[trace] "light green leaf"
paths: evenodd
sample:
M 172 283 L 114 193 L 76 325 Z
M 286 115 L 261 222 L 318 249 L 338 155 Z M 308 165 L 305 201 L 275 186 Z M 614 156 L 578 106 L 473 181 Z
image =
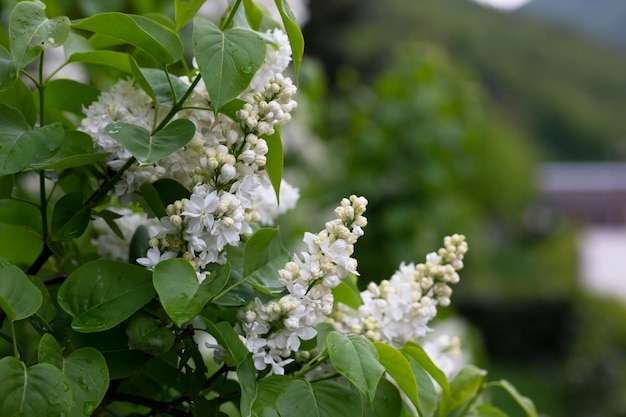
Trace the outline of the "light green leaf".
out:
M 151 136 L 147 130 L 137 125 L 122 123 L 114 123 L 110 124 L 105 128 L 105 132 L 116 140 L 136 158 L 141 164 L 151 164 L 165 157 L 179 149 L 191 140 L 195 132 L 195 125 L 191 121 L 184 119 L 177 119 L 158 132 Z
M 0 415 L 18 417 L 49 416 L 56 416 L 69 415 L 72 403 L 72 391 L 69 383 L 62 371 L 53 365 L 46 363 L 41 363 L 27 368 L 24 363 L 13 357 L 5 357 L 0 360 L 0 374 L 3 378 L 0 382 Z
M 283 390 L 293 379 L 287 376 L 279 375 L 275 375 L 261 379 L 258 383 L 258 389 L 256 398 L 252 405 L 252 415 L 255 417 L 280 417 L 276 408 L 276 401 L 278 397 Z
M 354 309 L 358 309 L 363 303 L 362 298 L 361 300 L 360 292 L 356 283 L 356 278 L 354 275 L 350 274 L 340 282 L 338 286 L 332 289 L 333 296 L 336 303 L 339 302 Z
M 38 310 L 42 303 L 42 295 L 38 288 L 32 283 L 21 269 L 10 263 L 2 257 L 0 257 L 0 295 L 0 308 L 3 310 L 10 321 L 20 320 L 31 316 Z
M 245 12 L 246 19 L 250 27 L 254 30 L 262 33 L 275 28 L 280 28 L 279 24 L 271 18 L 270 12 L 262 4 L 258 4 L 251 0 L 243 0 L 243 4 Z
M 498 381 L 489 382 L 487 385 L 488 388 L 493 387 L 499 387 L 505 390 L 519 405 L 524 411 L 528 417 L 537 417 L 537 413 L 536 408 L 532 400 L 520 394 L 516 388 L 509 381 L 505 380 Z
M 472 365 L 465 365 L 450 383 L 450 388 L 451 398 L 447 400 L 443 399 L 438 415 L 443 416 L 447 415 L 462 405 L 467 401 L 474 397 L 482 386 L 487 373 L 485 370 L 476 367 Z
M 152 273 L 146 269 L 142 267 L 106 259 L 99 259 L 83 265 L 70 274 L 59 290 L 57 298 L 62 309 L 73 317 L 72 328 L 79 332 L 98 332 L 110 329 L 125 320 L 142 307 L 156 295 L 155 291 L 152 285 Z
M 64 359 L 63 367 L 63 371 L 69 382 L 72 389 L 72 406 L 70 417 L 80 417 L 89 416 L 93 413 L 104 397 L 108 388 L 109 382 L 109 375 L 106 361 L 104 357 L 98 350 L 89 347 L 85 347 L 72 352 L 69 356 Z
M 181 79 L 170 74 L 167 74 L 162 70 L 151 68 L 140 68 L 131 57 L 130 61 L 132 70 L 136 80 L 144 90 L 158 105 L 171 107 L 179 99 L 185 94 L 189 86 L 182 81 Z M 174 90 L 172 93 L 172 86 Z
M 21 70 L 27 64 L 33 60 L 40 54 L 43 49 L 50 47 L 57 47 L 62 45 L 68 37 L 70 29 L 70 22 L 68 18 L 64 16 L 52 19 L 48 19 L 44 10 L 45 4 L 38 2 L 19 2 L 13 9 L 9 18 L 9 32 L 11 51 L 17 70 Z
M 175 258 L 162 261 L 155 266 L 153 276 L 153 284 L 160 298 L 161 303 L 168 315 L 177 326 L 182 327 L 183 324 L 189 321 L 199 314 L 209 300 L 215 294 L 211 294 L 208 283 L 200 283 L 193 267 L 185 260 L 181 258 Z
M 72 240 L 81 236 L 85 231 L 89 224 L 91 213 L 91 209 L 83 205 L 83 195 L 81 191 L 67 193 L 60 199 L 56 203 L 54 207 L 51 223 L 51 236 L 53 240 L 62 242 Z
M 0 91 L 3 91 L 9 88 L 17 79 L 17 71 L 15 67 L 15 63 L 10 53 L 4 47 L 0 45 Z
M 387 344 L 378 342 L 373 342 L 378 354 L 378 361 L 384 366 L 386 373 L 395 380 L 398 386 L 405 394 L 411 403 L 422 413 L 419 400 L 419 392 L 416 378 L 411 368 L 411 365 L 406 357 L 395 348 Z
M 193 38 L 193 49 L 215 113 L 219 112 L 223 106 L 238 96 L 248 86 L 254 75 L 261 66 L 264 60 L 266 52 L 266 44 L 263 38 L 251 31 L 240 28 L 228 29 L 222 32 L 215 24 L 203 17 L 195 17 L 194 21 Z
M 280 187 L 282 180 L 284 162 L 282 141 L 280 135 L 280 126 L 274 126 L 274 133 L 266 138 L 266 140 L 268 147 L 268 152 L 266 156 L 266 164 L 265 168 L 267 172 L 275 192 L 277 202 L 280 203 Z
M 96 50 L 92 51 L 75 52 L 69 57 L 68 62 L 76 62 L 108 66 L 129 74 L 133 73 L 130 61 L 130 54 L 120 52 L 105 50 Z
M 62 124 L 49 125 L 31 130 L 23 115 L 17 110 L 0 103 L 0 176 L 13 174 L 38 165 L 57 153 L 61 147 L 64 135 Z
M 361 398 L 356 391 L 350 389 L 343 385 L 333 381 L 324 381 L 311 383 L 303 379 L 295 379 L 283 390 L 276 401 L 276 407 L 281 417 L 316 417 L 359 416 L 363 415 L 363 410 Z
M 438 383 L 442 390 L 442 395 L 445 402 L 450 396 L 450 389 L 447 377 L 432 361 L 428 355 L 420 345 L 408 341 L 401 350 L 403 354 L 416 360 L 419 365 L 429 374 L 433 377 L 434 380 Z
M 295 16 L 291 10 L 286 0 L 275 0 L 275 3 L 278 9 L 291 45 L 293 62 L 297 80 L 300 67 L 304 52 L 304 38 Z
M 130 318 L 126 331 L 129 339 L 129 347 L 143 351 L 153 356 L 158 356 L 170 350 L 174 343 L 175 337 L 171 330 L 166 327 L 162 326 L 156 318 L 141 312 L 138 312 Z
M 205 0 L 175 0 L 175 17 L 176 25 L 175 30 L 177 32 L 193 19 L 197 12 L 205 2 Z
M 143 16 L 130 15 L 114 12 L 105 12 L 72 23 L 73 27 L 101 34 L 120 40 L 140 48 L 162 64 L 171 64 L 180 60 L 183 54 L 183 47 L 182 43 L 175 33 L 153 20 Z
M 88 107 L 91 103 L 97 100 L 100 93 L 100 91 L 93 86 L 68 79 L 57 79 L 49 82 L 46 86 L 45 105 L 47 115 L 50 111 L 63 112 L 70 112 L 76 115 L 83 116 L 83 109 Z M 46 116 L 46 121 L 50 124 L 51 118 Z M 38 93 L 35 98 L 39 100 Z
M 418 385 L 420 409 L 423 417 L 432 417 L 438 406 L 438 396 L 431 378 L 421 365 L 413 358 L 409 356 L 410 365 Z
M 377 385 L 386 368 L 379 363 L 377 350 L 369 340 L 363 336 L 359 335 L 351 335 L 347 336 L 341 333 L 335 331 L 327 335 L 327 346 L 329 355 L 331 362 L 337 371 L 346 378 L 358 389 L 363 393 L 372 407 Z
M 491 405 L 487 404 L 483 404 L 476 407 L 475 412 L 472 417 L 508 417 L 508 414 L 497 408 Z
M 37 355 L 38 363 L 48 363 L 53 365 L 59 369 L 63 371 L 63 360 L 64 362 L 63 354 L 59 345 L 56 339 L 50 333 L 45 333 L 41 338 L 39 342 L 38 347 Z
M 243 267 L 244 279 L 258 290 L 269 294 L 282 292 L 285 288 L 279 281 L 277 271 L 282 268 L 290 259 L 290 254 L 283 246 L 277 229 L 263 228 L 254 233 L 252 237 L 247 242 L 244 249 Z

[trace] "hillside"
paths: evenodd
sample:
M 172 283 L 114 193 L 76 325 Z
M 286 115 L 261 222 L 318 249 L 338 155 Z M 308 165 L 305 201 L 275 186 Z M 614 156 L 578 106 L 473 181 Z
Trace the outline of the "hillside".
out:
M 549 18 L 568 25 L 573 28 L 583 30 L 601 39 L 626 50 L 626 3 L 622 0 L 535 0 L 520 8 L 518 12 Z
M 390 0 L 386 2 L 339 0 L 330 6 L 323 0 L 311 0 L 312 18 L 305 30 L 308 54 L 320 56 L 327 64 L 327 70 L 331 77 L 339 74 L 338 81 L 344 79 L 351 69 L 365 82 L 384 67 L 389 60 L 391 46 L 408 39 L 427 42 L 442 46 L 458 65 L 473 73 L 491 98 L 494 110 L 527 136 L 534 139 L 543 151 L 545 158 L 569 160 L 595 160 L 618 159 L 626 157 L 626 150 L 620 144 L 626 136 L 626 125 L 622 122 L 626 111 L 626 55 L 586 38 L 582 34 L 522 13 L 504 13 L 463 0 L 424 0 L 417 2 Z

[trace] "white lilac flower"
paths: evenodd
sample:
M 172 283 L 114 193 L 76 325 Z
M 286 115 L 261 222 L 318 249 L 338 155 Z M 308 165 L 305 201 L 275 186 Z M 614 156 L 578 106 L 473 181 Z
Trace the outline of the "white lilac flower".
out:
M 459 282 L 458 272 L 463 266 L 463 258 L 468 248 L 463 235 L 455 235 L 444 238 L 444 247 L 427 255 L 425 263 L 416 265 L 402 263 L 399 268 L 389 280 L 384 280 L 377 284 L 372 282 L 361 294 L 363 304 L 356 310 L 341 304 L 334 319 L 336 328 L 342 332 L 363 334 L 372 340 L 379 341 L 398 347 L 409 341 L 424 337 L 430 329 L 427 324 L 436 316 L 438 306 L 449 306 L 452 291 L 449 285 Z
M 240 333 L 246 346 L 254 354 L 256 370 L 263 370 L 270 366 L 270 373 L 283 374 L 284 366 L 292 361 L 291 355 L 299 349 L 301 340 L 308 340 L 316 335 L 315 325 L 327 319 L 333 310 L 333 296 L 331 291 L 351 271 L 356 272 L 356 261 L 350 257 L 354 250 L 353 246 L 359 236 L 363 235 L 362 227 L 367 224 L 364 214 L 367 202 L 363 197 L 352 196 L 348 199 L 343 199 L 340 206 L 335 210 L 336 220 L 330 222 L 334 227 L 328 227 L 317 234 L 306 233 L 304 239 L 309 251 L 298 254 L 278 272 L 278 279 L 285 286 L 288 293 L 278 300 L 265 304 L 258 300 L 239 311 L 238 317 L 240 321 L 236 328 Z M 333 232 L 341 230 L 341 237 Z M 341 223 L 341 228 L 337 226 L 336 222 Z
M 155 266 L 160 262 L 169 259 L 175 258 L 177 254 L 176 252 L 167 251 L 162 254 L 157 247 L 153 247 L 147 250 L 146 257 L 137 258 L 136 262 L 150 270 L 154 269 Z

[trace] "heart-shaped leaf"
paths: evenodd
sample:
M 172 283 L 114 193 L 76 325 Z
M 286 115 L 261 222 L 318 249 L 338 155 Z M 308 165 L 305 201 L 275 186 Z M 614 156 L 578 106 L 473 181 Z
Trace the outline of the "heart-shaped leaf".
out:
M 247 88 L 254 75 L 263 63 L 266 53 L 266 44 L 263 38 L 254 32 L 241 28 L 228 29 L 222 32 L 214 23 L 203 17 L 195 17 L 194 21 L 193 38 L 193 49 L 215 113 L 219 112 L 223 106 L 235 98 Z
M 5 416 L 56 416 L 69 415 L 72 403 L 72 392 L 70 384 L 61 370 L 48 363 L 40 363 L 27 368 L 24 363 L 13 357 L 5 357 L 0 360 L 0 374 L 3 378 L 0 382 L 0 415 Z
M 184 119 L 179 119 L 174 121 L 161 130 L 152 135 L 145 129 L 137 125 L 122 123 L 114 123 L 110 124 L 105 128 L 105 132 L 116 140 L 136 158 L 141 164 L 151 164 L 165 157 L 179 149 L 191 140 L 195 132 L 195 125 L 191 121 Z
M 42 303 L 42 295 L 38 288 L 32 283 L 21 269 L 0 257 L 0 307 L 11 321 L 20 320 L 29 317 L 37 312 Z
M 302 379 L 295 379 L 285 388 L 276 400 L 276 406 L 280 416 L 299 417 L 326 417 L 349 416 L 361 416 L 363 411 L 361 398 L 357 392 L 343 385 L 333 381 L 324 381 L 312 383 Z
M 363 393 L 372 407 L 378 382 L 386 369 L 379 363 L 377 350 L 369 340 L 361 335 L 345 335 L 336 331 L 328 334 L 327 339 L 327 346 L 331 362 L 337 371 L 351 382 L 358 389 Z
M 40 2 L 20 2 L 15 5 L 9 17 L 9 32 L 11 51 L 15 64 L 16 70 L 21 70 L 27 64 L 36 58 L 44 48 L 61 46 L 67 38 L 70 30 L 70 22 L 68 18 L 64 16 L 52 19 L 48 19 L 45 12 L 45 5 Z
M 129 15 L 116 12 L 105 12 L 74 22 L 71 26 L 81 29 L 112 37 L 140 48 L 162 64 L 171 64 L 181 59 L 183 52 L 183 46 L 181 41 L 172 31 L 151 19 L 143 16 Z
M 72 324 L 73 329 L 80 332 L 97 332 L 110 329 L 125 320 L 142 307 L 156 295 L 152 283 L 152 276 L 151 272 L 142 267 L 106 259 L 99 259 L 83 265 L 70 274 L 59 290 L 57 297 L 60 307 L 73 317 Z

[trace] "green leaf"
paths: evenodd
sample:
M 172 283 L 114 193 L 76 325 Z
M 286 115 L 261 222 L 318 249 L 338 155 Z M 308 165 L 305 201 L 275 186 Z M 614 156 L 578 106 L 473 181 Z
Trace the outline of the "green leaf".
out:
M 444 401 L 446 401 L 450 396 L 450 389 L 447 377 L 433 362 L 423 348 L 417 344 L 408 341 L 401 350 L 403 354 L 416 360 L 419 365 L 434 379 L 441 388 Z
M 451 398 L 447 400 L 445 398 L 442 402 L 439 413 L 440 416 L 446 415 L 453 411 L 475 396 L 482 386 L 487 373 L 485 370 L 476 367 L 472 365 L 467 365 L 460 371 L 450 383 L 450 388 Z
M 411 368 L 411 365 L 406 357 L 396 349 L 390 345 L 378 342 L 373 342 L 378 354 L 378 360 L 384 367 L 387 374 L 395 380 L 397 385 L 405 394 L 418 411 L 423 415 L 420 405 L 418 387 L 416 378 Z
M 187 260 L 180 258 L 163 260 L 155 266 L 153 276 L 153 284 L 160 298 L 162 304 L 167 314 L 177 326 L 182 327 L 183 324 L 189 321 L 199 314 L 209 300 L 215 294 L 211 294 L 208 283 L 200 283 L 194 269 Z
M 39 363 L 48 363 L 56 367 L 61 370 L 63 370 L 63 360 L 64 362 L 63 354 L 60 347 L 58 342 L 51 334 L 45 333 L 41 338 L 38 345 L 37 358 Z
M 285 387 L 292 381 L 292 378 L 281 375 L 274 375 L 269 377 L 261 379 L 258 383 L 258 389 L 256 398 L 252 405 L 252 415 L 255 417 L 280 417 L 276 408 L 276 400 Z
M 363 304 L 358 287 L 356 283 L 356 278 L 354 275 L 350 274 L 340 282 L 338 286 L 332 289 L 333 296 L 336 303 L 340 302 L 341 303 L 356 310 L 359 306 Z
M 291 45 L 292 55 L 296 77 L 297 80 L 304 52 L 304 38 L 295 16 L 291 10 L 286 0 L 275 0 L 275 3 L 278 9 Z
M 2 401 L 0 405 L 0 415 L 5 416 L 25 417 L 38 416 L 56 416 L 69 415 L 72 403 L 72 392 L 69 382 L 61 370 L 49 363 L 41 363 L 27 368 L 24 363 L 13 357 L 5 357 L 0 360 L 0 374 L 2 378 L 0 385 L 0 397 Z
M 155 188 L 164 207 L 175 202 L 175 201 L 190 197 L 191 193 L 187 188 L 178 182 L 172 179 L 168 178 L 164 178 L 156 181 L 151 185 Z
M 11 174 L 13 175 L 8 175 L 0 177 L 0 199 L 6 199 L 10 198 L 12 194 L 15 181 L 15 175 Z
M 266 164 L 265 168 L 267 172 L 275 192 L 278 204 L 280 202 L 279 198 L 280 192 L 280 187 L 282 179 L 284 162 L 283 155 L 283 148 L 280 133 L 280 126 L 274 126 L 274 133 L 266 138 L 266 140 L 268 147 L 268 152 L 266 156 Z
M 143 198 L 142 204 L 146 212 L 154 215 L 155 217 L 160 218 L 167 216 L 166 209 L 161 200 L 157 191 L 154 187 L 150 182 L 144 182 L 140 187 L 140 193 Z M 147 207 L 143 204 L 144 200 Z
M 13 9 L 9 18 L 9 31 L 11 51 L 17 70 L 21 70 L 27 64 L 36 58 L 45 48 L 61 46 L 67 38 L 70 30 L 70 22 L 68 18 L 64 16 L 53 19 L 48 19 L 44 11 L 45 5 L 39 2 L 19 2 Z
M 252 359 L 252 355 L 242 342 L 230 323 L 226 322 L 220 322 L 215 324 L 209 320 L 205 320 L 206 329 L 226 351 L 235 363 L 237 370 L 238 381 L 241 388 L 241 394 L 240 409 L 242 416 L 248 416 L 252 415 L 252 406 L 257 396 L 256 371 Z
M 166 73 L 162 70 L 151 68 L 140 68 L 131 57 L 130 61 L 133 73 L 136 80 L 144 90 L 158 105 L 171 107 L 179 99 L 185 94 L 189 86 L 183 82 L 180 78 L 174 76 Z
M 120 52 L 105 50 L 96 50 L 92 51 L 75 52 L 70 55 L 67 62 L 76 62 L 108 66 L 129 74 L 133 73 L 130 61 L 130 54 Z
M 277 229 L 267 228 L 263 228 L 254 233 L 252 237 L 247 242 L 244 249 L 243 268 L 244 279 L 258 290 L 269 294 L 278 293 L 284 290 L 284 285 L 279 282 L 277 271 L 282 268 L 290 259 L 290 254 L 283 246 Z
M 280 27 L 280 25 L 270 17 L 270 12 L 262 4 L 258 4 L 251 0 L 243 0 L 243 4 L 245 12 L 246 19 L 249 25 L 253 30 L 264 33 L 269 30 Z
M 97 100 L 100 93 L 98 89 L 88 84 L 81 83 L 70 79 L 58 79 L 50 81 L 46 86 L 45 105 L 47 113 L 53 110 L 59 112 L 70 112 L 83 117 L 83 109 L 87 107 L 93 102 Z M 50 122 L 49 116 L 45 121 Z
M 38 278 L 34 276 L 28 276 L 29 280 L 38 288 L 41 293 L 42 297 L 42 303 L 41 305 L 35 314 L 38 317 L 46 324 L 52 321 L 55 317 L 57 312 L 55 307 L 53 303 L 49 292 L 45 284 Z
M 137 125 L 122 123 L 114 123 L 110 124 L 105 128 L 105 132 L 116 140 L 136 158 L 141 164 L 151 164 L 165 157 L 179 149 L 190 141 L 195 133 L 195 125 L 191 121 L 184 119 L 177 119 L 158 132 L 151 136 L 147 130 Z
M 357 392 L 343 385 L 333 381 L 324 381 L 311 383 L 303 379 L 295 379 L 283 390 L 276 401 L 276 407 L 281 417 L 318 417 L 359 416 L 363 415 L 363 411 L 361 399 Z
M 11 55 L 7 49 L 0 45 L 0 91 L 8 90 L 17 79 L 17 71 L 13 59 Z
M 70 417 L 80 417 L 89 416 L 93 413 L 104 397 L 108 388 L 109 382 L 109 374 L 106 361 L 104 357 L 98 350 L 89 347 L 85 347 L 72 352 L 69 356 L 65 358 L 63 365 L 63 371 L 71 387 L 72 399 L 72 406 Z
M 410 366 L 418 385 L 420 409 L 423 417 L 432 417 L 438 406 L 438 396 L 431 378 L 421 365 L 413 358 L 409 357 Z
M 505 380 L 501 380 L 499 381 L 493 381 L 488 383 L 487 386 L 488 388 L 493 387 L 499 387 L 505 390 L 518 404 L 524 411 L 528 417 L 537 417 L 537 413 L 536 408 L 532 400 L 520 394 L 516 388 L 509 381 Z
M 35 166 L 48 159 L 59 151 L 64 137 L 63 127 L 59 124 L 49 125 L 31 130 L 23 115 L 17 110 L 0 103 L 0 176 L 17 173 L 30 167 Z
M 140 48 L 162 64 L 171 64 L 180 60 L 183 54 L 183 47 L 182 43 L 175 33 L 151 19 L 143 16 L 130 15 L 114 12 L 106 12 L 73 22 L 73 27 L 112 37 Z
M 170 350 L 174 343 L 175 337 L 171 330 L 161 325 L 157 319 L 142 312 L 136 312 L 129 321 L 126 331 L 129 339 L 129 348 L 141 350 L 153 356 L 158 356 Z
M 38 288 L 32 283 L 21 269 L 10 263 L 2 257 L 0 257 L 0 295 L 0 308 L 3 310 L 10 321 L 20 320 L 31 316 L 38 310 L 42 303 L 42 295 Z
M 197 12 L 205 2 L 205 0 L 175 0 L 175 18 L 176 24 L 175 31 L 177 32 L 193 19 Z
M 327 344 L 329 355 L 331 362 L 337 371 L 351 382 L 358 389 L 363 393 L 372 407 L 377 385 L 386 368 L 379 363 L 377 350 L 369 340 L 363 336 L 359 335 L 351 335 L 347 336 L 338 332 L 331 332 L 327 337 Z
M 18 78 L 10 87 L 0 93 L 0 102 L 19 111 L 24 117 L 28 124 L 31 127 L 35 124 L 37 117 L 36 107 L 33 93 L 21 78 Z M 2 72 L 0 68 L 0 75 Z
M 403 400 L 397 388 L 390 382 L 384 378 L 382 378 L 379 383 L 376 392 L 373 409 L 369 407 L 364 402 L 363 412 L 364 410 L 364 417 L 399 417 L 402 411 Z
M 235 121 L 237 120 L 237 112 L 242 109 L 246 102 L 240 99 L 233 99 L 233 100 L 223 105 L 220 112 Z
M 473 414 L 473 417 L 508 417 L 508 415 L 501 410 L 491 405 L 487 404 L 483 404 L 478 406 L 477 406 L 475 410 L 475 414 Z
M 143 257 L 146 252 L 149 248 L 149 240 L 151 237 L 149 233 L 147 228 L 143 225 L 139 225 L 133 234 L 130 244 L 128 258 L 128 262 L 132 264 L 136 264 L 136 259 Z
M 51 235 L 53 240 L 58 241 L 68 241 L 80 237 L 85 231 L 89 224 L 91 213 L 91 209 L 83 204 L 83 193 L 78 191 L 69 193 L 65 195 L 57 201 L 54 207 L 51 223 Z
M 254 75 L 261 66 L 264 60 L 266 52 L 266 45 L 263 38 L 251 31 L 240 28 L 228 29 L 222 32 L 215 24 L 203 17 L 195 17 L 194 21 L 193 38 L 193 50 L 215 112 L 219 112 L 223 106 L 238 96 L 248 86 Z
M 70 274 L 59 290 L 57 298 L 61 308 L 73 317 L 72 328 L 79 332 L 98 332 L 110 329 L 125 320 L 142 307 L 155 296 L 155 291 L 152 285 L 152 276 L 151 272 L 142 267 L 105 259 L 99 259 L 83 265 Z

